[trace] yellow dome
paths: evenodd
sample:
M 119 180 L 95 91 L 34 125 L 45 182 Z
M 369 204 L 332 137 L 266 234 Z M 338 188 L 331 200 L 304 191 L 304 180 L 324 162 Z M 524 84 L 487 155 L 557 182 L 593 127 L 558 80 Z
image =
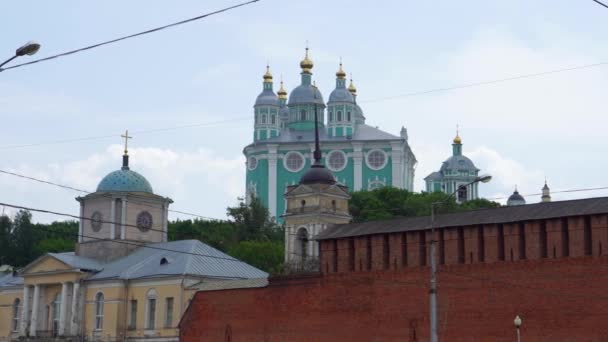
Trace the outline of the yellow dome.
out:
M 264 74 L 263 78 L 265 82 L 272 82 L 273 77 L 270 71 L 269 66 L 270 65 L 267 65 L 267 69 L 265 74 Z
M 307 46 L 306 48 L 306 52 L 305 57 L 300 63 L 300 67 L 302 68 L 302 72 L 305 72 L 310 73 L 310 72 L 314 65 L 311 59 L 309 58 L 308 53 L 309 48 Z
M 280 100 L 281 99 L 287 99 L 287 94 L 286 90 L 285 90 L 283 85 L 283 81 L 281 80 L 280 84 L 280 88 L 277 93 Z
M 345 79 L 346 75 L 342 68 L 342 62 L 340 62 L 339 67 L 339 69 L 336 73 L 336 77 L 340 79 Z
M 356 95 L 357 90 L 355 86 L 354 85 L 352 78 L 351 76 L 349 87 L 348 85 L 348 90 L 350 91 L 352 95 Z
M 457 133 L 456 137 L 453 139 L 453 143 L 456 144 L 461 144 L 462 142 L 461 138 L 458 133 Z

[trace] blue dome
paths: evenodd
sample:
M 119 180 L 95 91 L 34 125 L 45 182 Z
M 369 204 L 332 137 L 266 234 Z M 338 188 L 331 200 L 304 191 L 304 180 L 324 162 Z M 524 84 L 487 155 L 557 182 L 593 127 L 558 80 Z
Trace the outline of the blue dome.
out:
M 145 177 L 138 173 L 127 168 L 123 168 L 119 170 L 111 172 L 102 179 L 97 188 L 97 192 L 140 192 L 153 193 L 152 187 Z
M 290 94 L 288 104 L 289 106 L 299 104 L 313 104 L 315 103 L 324 106 L 323 96 L 319 90 L 311 85 L 306 85 L 302 84 L 295 88 Z M 316 93 L 316 98 L 314 97 Z
M 329 102 L 327 103 L 338 102 L 345 102 L 354 103 L 354 98 L 350 92 L 345 88 L 335 88 L 331 93 L 329 97 Z
M 453 156 L 444 161 L 440 169 L 442 172 L 447 169 L 454 170 L 461 170 L 478 171 L 477 167 L 473 163 L 470 159 L 465 156 L 461 155 L 456 155 L 458 156 Z
M 265 90 L 260 93 L 256 99 L 255 106 L 262 105 L 264 105 L 279 106 L 279 102 L 278 97 L 272 90 Z

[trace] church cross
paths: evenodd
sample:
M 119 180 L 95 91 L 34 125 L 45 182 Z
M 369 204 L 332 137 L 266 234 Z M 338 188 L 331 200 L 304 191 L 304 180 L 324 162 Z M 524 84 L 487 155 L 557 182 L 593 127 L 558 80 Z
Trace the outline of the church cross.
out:
M 127 154 L 128 154 L 128 139 L 133 139 L 131 138 L 133 137 L 128 135 L 128 130 L 126 130 L 124 135 L 120 135 L 122 136 L 120 137 L 125 139 L 125 146 L 124 153 Z

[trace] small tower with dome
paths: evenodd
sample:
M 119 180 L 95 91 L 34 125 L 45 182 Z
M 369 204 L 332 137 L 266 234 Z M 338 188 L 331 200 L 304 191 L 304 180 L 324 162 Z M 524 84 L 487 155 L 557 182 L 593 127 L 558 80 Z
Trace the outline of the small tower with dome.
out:
M 463 155 L 462 150 L 462 140 L 457 129 L 457 133 L 453 141 L 452 147 L 453 155 L 443 162 L 439 171 L 431 173 L 425 179 L 427 192 L 442 192 L 450 194 L 458 189 L 456 200 L 461 203 L 462 202 L 479 198 L 478 191 L 478 183 L 470 184 L 465 187 L 460 186 L 473 182 L 478 176 L 480 171 L 469 158 Z
M 301 84 L 292 90 L 289 96 L 288 106 L 289 108 L 289 119 L 287 125 L 288 128 L 295 131 L 305 131 L 314 129 L 314 111 L 317 110 L 318 119 L 318 125 L 323 125 L 324 119 L 324 112 L 325 104 L 321 93 L 316 86 L 312 85 L 312 73 L 311 71 L 314 66 L 313 62 L 309 57 L 309 50 L 307 46 L 304 59 L 300 62 L 301 72 Z
M 340 62 L 339 69 L 336 73 L 336 86 L 329 96 L 328 107 L 327 134 L 331 137 L 349 137 L 353 135 L 355 127 L 356 105 L 353 94 L 346 88 L 346 74 L 343 69 L 342 62 Z
M 543 202 L 551 202 L 550 188 L 548 187 L 546 179 L 544 185 L 542 189 L 542 193 L 541 200 Z
M 273 86 L 273 77 L 269 67 L 267 64 L 266 72 L 263 76 L 263 89 L 256 99 L 254 106 L 254 139 L 255 141 L 267 139 L 278 136 L 281 126 L 281 121 L 279 116 L 280 104 L 280 98 L 274 93 Z
M 121 137 L 125 138 L 125 148 L 120 169 L 109 173 L 98 184 L 96 191 L 85 196 L 75 198 L 80 204 L 80 218 L 78 243 L 76 247 L 76 255 L 104 261 L 110 261 L 127 255 L 141 244 L 163 242 L 167 242 L 168 216 L 168 208 L 173 201 L 169 198 L 160 196 L 154 193 L 151 184 L 144 176 L 130 169 L 127 142 L 130 137 L 127 132 Z M 118 244 L 115 240 L 122 242 Z
M 525 205 L 527 203 L 526 202 L 523 196 L 518 193 L 517 186 L 516 186 L 512 195 L 510 195 L 507 201 L 507 206 Z

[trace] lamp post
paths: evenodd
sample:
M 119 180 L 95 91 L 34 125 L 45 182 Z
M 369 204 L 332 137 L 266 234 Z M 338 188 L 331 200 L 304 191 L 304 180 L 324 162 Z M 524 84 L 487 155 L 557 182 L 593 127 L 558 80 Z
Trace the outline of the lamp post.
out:
M 514 320 L 514 324 L 516 328 L 517 336 L 517 342 L 520 342 L 520 327 L 522 323 L 522 319 L 517 315 Z
M 36 42 L 32 41 L 30 41 L 16 50 L 15 55 L 7 60 L 0 64 L 0 71 L 2 71 L 1 67 L 8 63 L 14 59 L 25 55 L 34 55 L 40 48 L 40 44 Z
M 492 177 L 489 175 L 484 175 L 477 177 L 471 182 L 460 186 L 445 199 L 443 201 L 433 202 L 431 205 L 431 241 L 430 260 L 431 264 L 430 287 L 429 293 L 430 311 L 430 330 L 431 342 L 438 342 L 437 315 L 437 301 L 436 260 L 436 250 L 435 227 L 435 213 L 436 207 L 448 201 L 457 193 L 459 189 L 479 182 L 486 183 L 490 181 Z

